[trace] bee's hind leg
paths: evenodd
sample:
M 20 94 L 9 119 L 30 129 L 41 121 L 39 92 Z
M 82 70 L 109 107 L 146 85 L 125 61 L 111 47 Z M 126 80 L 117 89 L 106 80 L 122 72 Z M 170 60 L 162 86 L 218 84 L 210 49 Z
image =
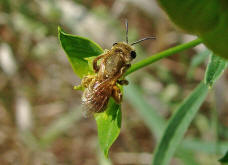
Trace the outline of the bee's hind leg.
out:
M 120 104 L 122 100 L 122 95 L 121 91 L 119 87 L 115 85 L 114 87 L 113 85 L 112 96 L 114 99 L 116 103 Z

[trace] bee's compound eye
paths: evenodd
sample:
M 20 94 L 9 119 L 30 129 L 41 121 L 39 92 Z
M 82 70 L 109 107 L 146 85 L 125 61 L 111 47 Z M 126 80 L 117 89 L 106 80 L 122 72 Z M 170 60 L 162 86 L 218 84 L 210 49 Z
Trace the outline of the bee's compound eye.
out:
M 132 58 L 134 59 L 136 56 L 136 52 L 135 51 L 131 51 L 131 53 L 130 53 Z
M 113 46 L 117 44 L 118 43 L 114 43 Z

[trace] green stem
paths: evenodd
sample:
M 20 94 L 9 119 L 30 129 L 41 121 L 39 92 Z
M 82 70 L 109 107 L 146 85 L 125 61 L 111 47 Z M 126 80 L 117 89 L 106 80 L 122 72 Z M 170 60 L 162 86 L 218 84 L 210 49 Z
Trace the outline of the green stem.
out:
M 132 65 L 130 69 L 126 72 L 125 76 L 130 74 L 131 73 L 144 67 L 165 57 L 167 57 L 179 52 L 185 50 L 189 48 L 191 48 L 201 43 L 202 43 L 202 39 L 198 38 L 199 39 L 196 39 L 187 43 L 182 44 L 168 49 L 164 51 L 160 52 L 141 61 Z

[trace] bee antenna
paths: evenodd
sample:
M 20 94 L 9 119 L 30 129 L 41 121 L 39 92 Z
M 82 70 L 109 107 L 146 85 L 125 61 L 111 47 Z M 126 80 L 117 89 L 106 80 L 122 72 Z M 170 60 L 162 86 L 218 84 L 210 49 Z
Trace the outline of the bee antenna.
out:
M 128 21 L 129 20 L 125 19 L 125 23 L 126 31 L 126 43 L 128 43 Z
M 156 39 L 156 37 L 152 36 L 154 37 L 149 37 L 143 38 L 139 40 L 132 43 L 131 46 L 139 43 L 146 40 L 152 39 Z

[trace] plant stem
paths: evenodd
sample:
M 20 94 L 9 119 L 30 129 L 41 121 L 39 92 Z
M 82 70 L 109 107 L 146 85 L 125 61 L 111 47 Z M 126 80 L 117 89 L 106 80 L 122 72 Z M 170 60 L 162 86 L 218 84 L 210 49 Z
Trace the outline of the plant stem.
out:
M 198 38 L 194 40 L 187 43 L 182 44 L 168 49 L 164 51 L 160 52 L 141 61 L 132 65 L 130 69 L 126 72 L 125 76 L 142 68 L 159 60 L 166 57 L 170 56 L 174 54 L 182 51 L 186 49 L 191 48 L 201 43 L 202 43 L 202 39 Z

